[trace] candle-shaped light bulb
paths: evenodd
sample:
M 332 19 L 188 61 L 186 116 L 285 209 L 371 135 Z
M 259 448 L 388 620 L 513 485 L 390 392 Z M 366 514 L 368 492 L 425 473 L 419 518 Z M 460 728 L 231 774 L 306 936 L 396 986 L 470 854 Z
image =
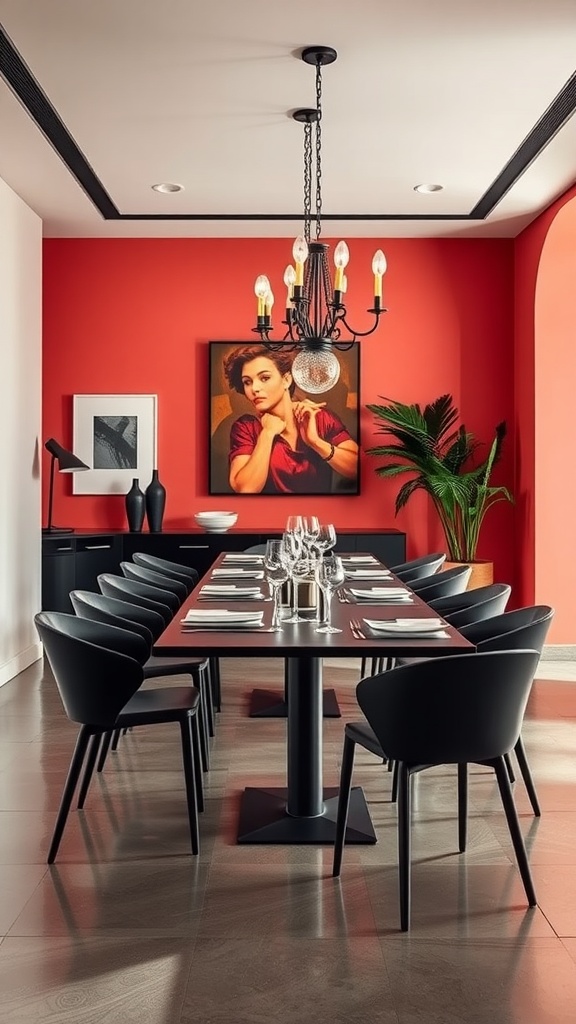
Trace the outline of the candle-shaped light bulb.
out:
M 382 278 L 387 268 L 387 264 L 385 256 L 382 250 L 378 249 L 374 254 L 372 262 L 372 269 L 374 276 L 374 294 L 375 298 L 382 298 Z
M 288 265 L 285 270 L 283 279 L 287 289 L 286 304 L 286 309 L 292 308 L 293 290 L 296 279 L 296 273 L 294 268 L 292 265 Z
M 274 296 L 270 288 L 265 297 L 265 314 L 270 317 L 274 301 Z
M 302 236 L 298 236 L 295 241 L 293 247 L 293 256 L 296 264 L 295 273 L 295 279 L 294 284 L 302 287 L 304 278 L 304 264 L 308 256 L 308 245 L 306 241 Z
M 270 290 L 270 282 L 266 275 L 259 275 L 256 280 L 254 290 L 258 300 L 257 314 L 259 317 L 264 315 L 265 307 L 265 298 Z
M 335 274 L 334 287 L 336 291 L 342 291 L 343 272 L 349 261 L 349 250 L 347 245 L 344 241 L 340 241 L 336 247 L 334 254 L 334 261 L 336 269 Z

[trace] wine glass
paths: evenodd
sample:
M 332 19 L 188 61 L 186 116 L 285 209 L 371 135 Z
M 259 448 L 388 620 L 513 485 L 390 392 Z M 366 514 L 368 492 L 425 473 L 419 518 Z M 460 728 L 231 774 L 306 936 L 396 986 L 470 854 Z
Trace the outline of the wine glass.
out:
M 319 519 L 315 516 L 303 517 L 303 536 L 302 538 L 304 547 L 310 552 L 314 552 L 314 542 L 319 533 L 320 528 Z
M 329 550 L 335 546 L 337 538 L 335 528 L 333 524 L 321 524 L 319 528 L 318 532 L 312 543 L 315 549 L 321 554 L 324 552 Z
M 315 572 L 317 584 L 322 592 L 325 618 L 324 623 L 317 627 L 316 632 L 325 633 L 339 633 L 343 631 L 331 624 L 331 605 L 334 592 L 344 583 L 345 577 L 343 563 L 337 555 L 328 555 L 318 560 Z
M 281 587 L 289 578 L 288 569 L 283 556 L 282 541 L 278 540 L 267 540 L 264 558 L 264 567 L 266 580 L 271 588 L 273 596 L 273 611 L 271 625 L 272 631 L 283 631 L 280 622 L 279 595 Z
M 287 518 L 285 530 L 285 534 L 290 534 L 296 536 L 301 542 L 304 532 L 303 517 L 299 515 L 292 515 Z
M 300 571 L 296 567 L 302 559 L 303 553 L 302 540 L 301 535 L 297 532 L 290 532 L 288 531 L 283 534 L 282 543 L 282 555 L 287 568 L 291 586 L 291 613 L 284 621 L 291 624 L 300 622 L 304 620 L 298 615 L 297 598 L 298 594 L 297 587 L 298 578 L 304 578 L 305 573 L 303 566 Z

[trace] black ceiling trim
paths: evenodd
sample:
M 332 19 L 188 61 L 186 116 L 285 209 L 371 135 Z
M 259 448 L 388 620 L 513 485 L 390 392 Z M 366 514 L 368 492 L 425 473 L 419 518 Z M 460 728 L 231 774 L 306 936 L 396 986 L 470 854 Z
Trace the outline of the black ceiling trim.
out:
M 542 115 L 497 177 L 470 213 L 472 217 L 485 219 L 532 163 L 551 141 L 558 132 L 574 113 L 576 106 L 576 72 L 575 72 Z
M 158 214 L 152 213 L 122 214 L 118 209 L 0 23 L 0 74 L 28 112 L 105 220 L 146 221 L 299 221 L 303 214 L 218 214 L 214 213 Z M 473 221 L 485 219 L 574 113 L 576 109 L 576 71 L 561 90 L 475 206 L 468 214 L 323 214 L 322 221 Z
M 104 218 L 108 220 L 120 218 L 120 213 L 57 113 L 4 30 L 0 24 L 0 74 L 25 108 L 54 149 Z

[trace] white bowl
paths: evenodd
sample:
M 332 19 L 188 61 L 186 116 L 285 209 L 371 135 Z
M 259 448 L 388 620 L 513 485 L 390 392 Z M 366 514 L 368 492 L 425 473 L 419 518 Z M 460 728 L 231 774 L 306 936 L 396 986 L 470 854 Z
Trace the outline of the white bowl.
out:
M 194 514 L 194 518 L 198 526 L 208 532 L 225 532 L 233 526 L 236 522 L 238 517 L 237 513 L 214 512 L 216 513 L 198 513 Z

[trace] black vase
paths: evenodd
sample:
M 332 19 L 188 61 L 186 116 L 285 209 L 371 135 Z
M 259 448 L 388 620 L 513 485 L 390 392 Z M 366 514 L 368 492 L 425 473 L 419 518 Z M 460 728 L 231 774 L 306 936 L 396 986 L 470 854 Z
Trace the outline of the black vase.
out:
M 161 532 L 166 499 L 166 490 L 163 484 L 158 480 L 158 470 L 154 469 L 152 479 L 147 488 L 145 493 L 146 515 L 150 532 Z
M 145 496 L 140 488 L 138 479 L 134 478 L 130 489 L 125 496 L 125 504 L 129 530 L 132 532 L 140 532 L 143 526 L 146 504 Z

